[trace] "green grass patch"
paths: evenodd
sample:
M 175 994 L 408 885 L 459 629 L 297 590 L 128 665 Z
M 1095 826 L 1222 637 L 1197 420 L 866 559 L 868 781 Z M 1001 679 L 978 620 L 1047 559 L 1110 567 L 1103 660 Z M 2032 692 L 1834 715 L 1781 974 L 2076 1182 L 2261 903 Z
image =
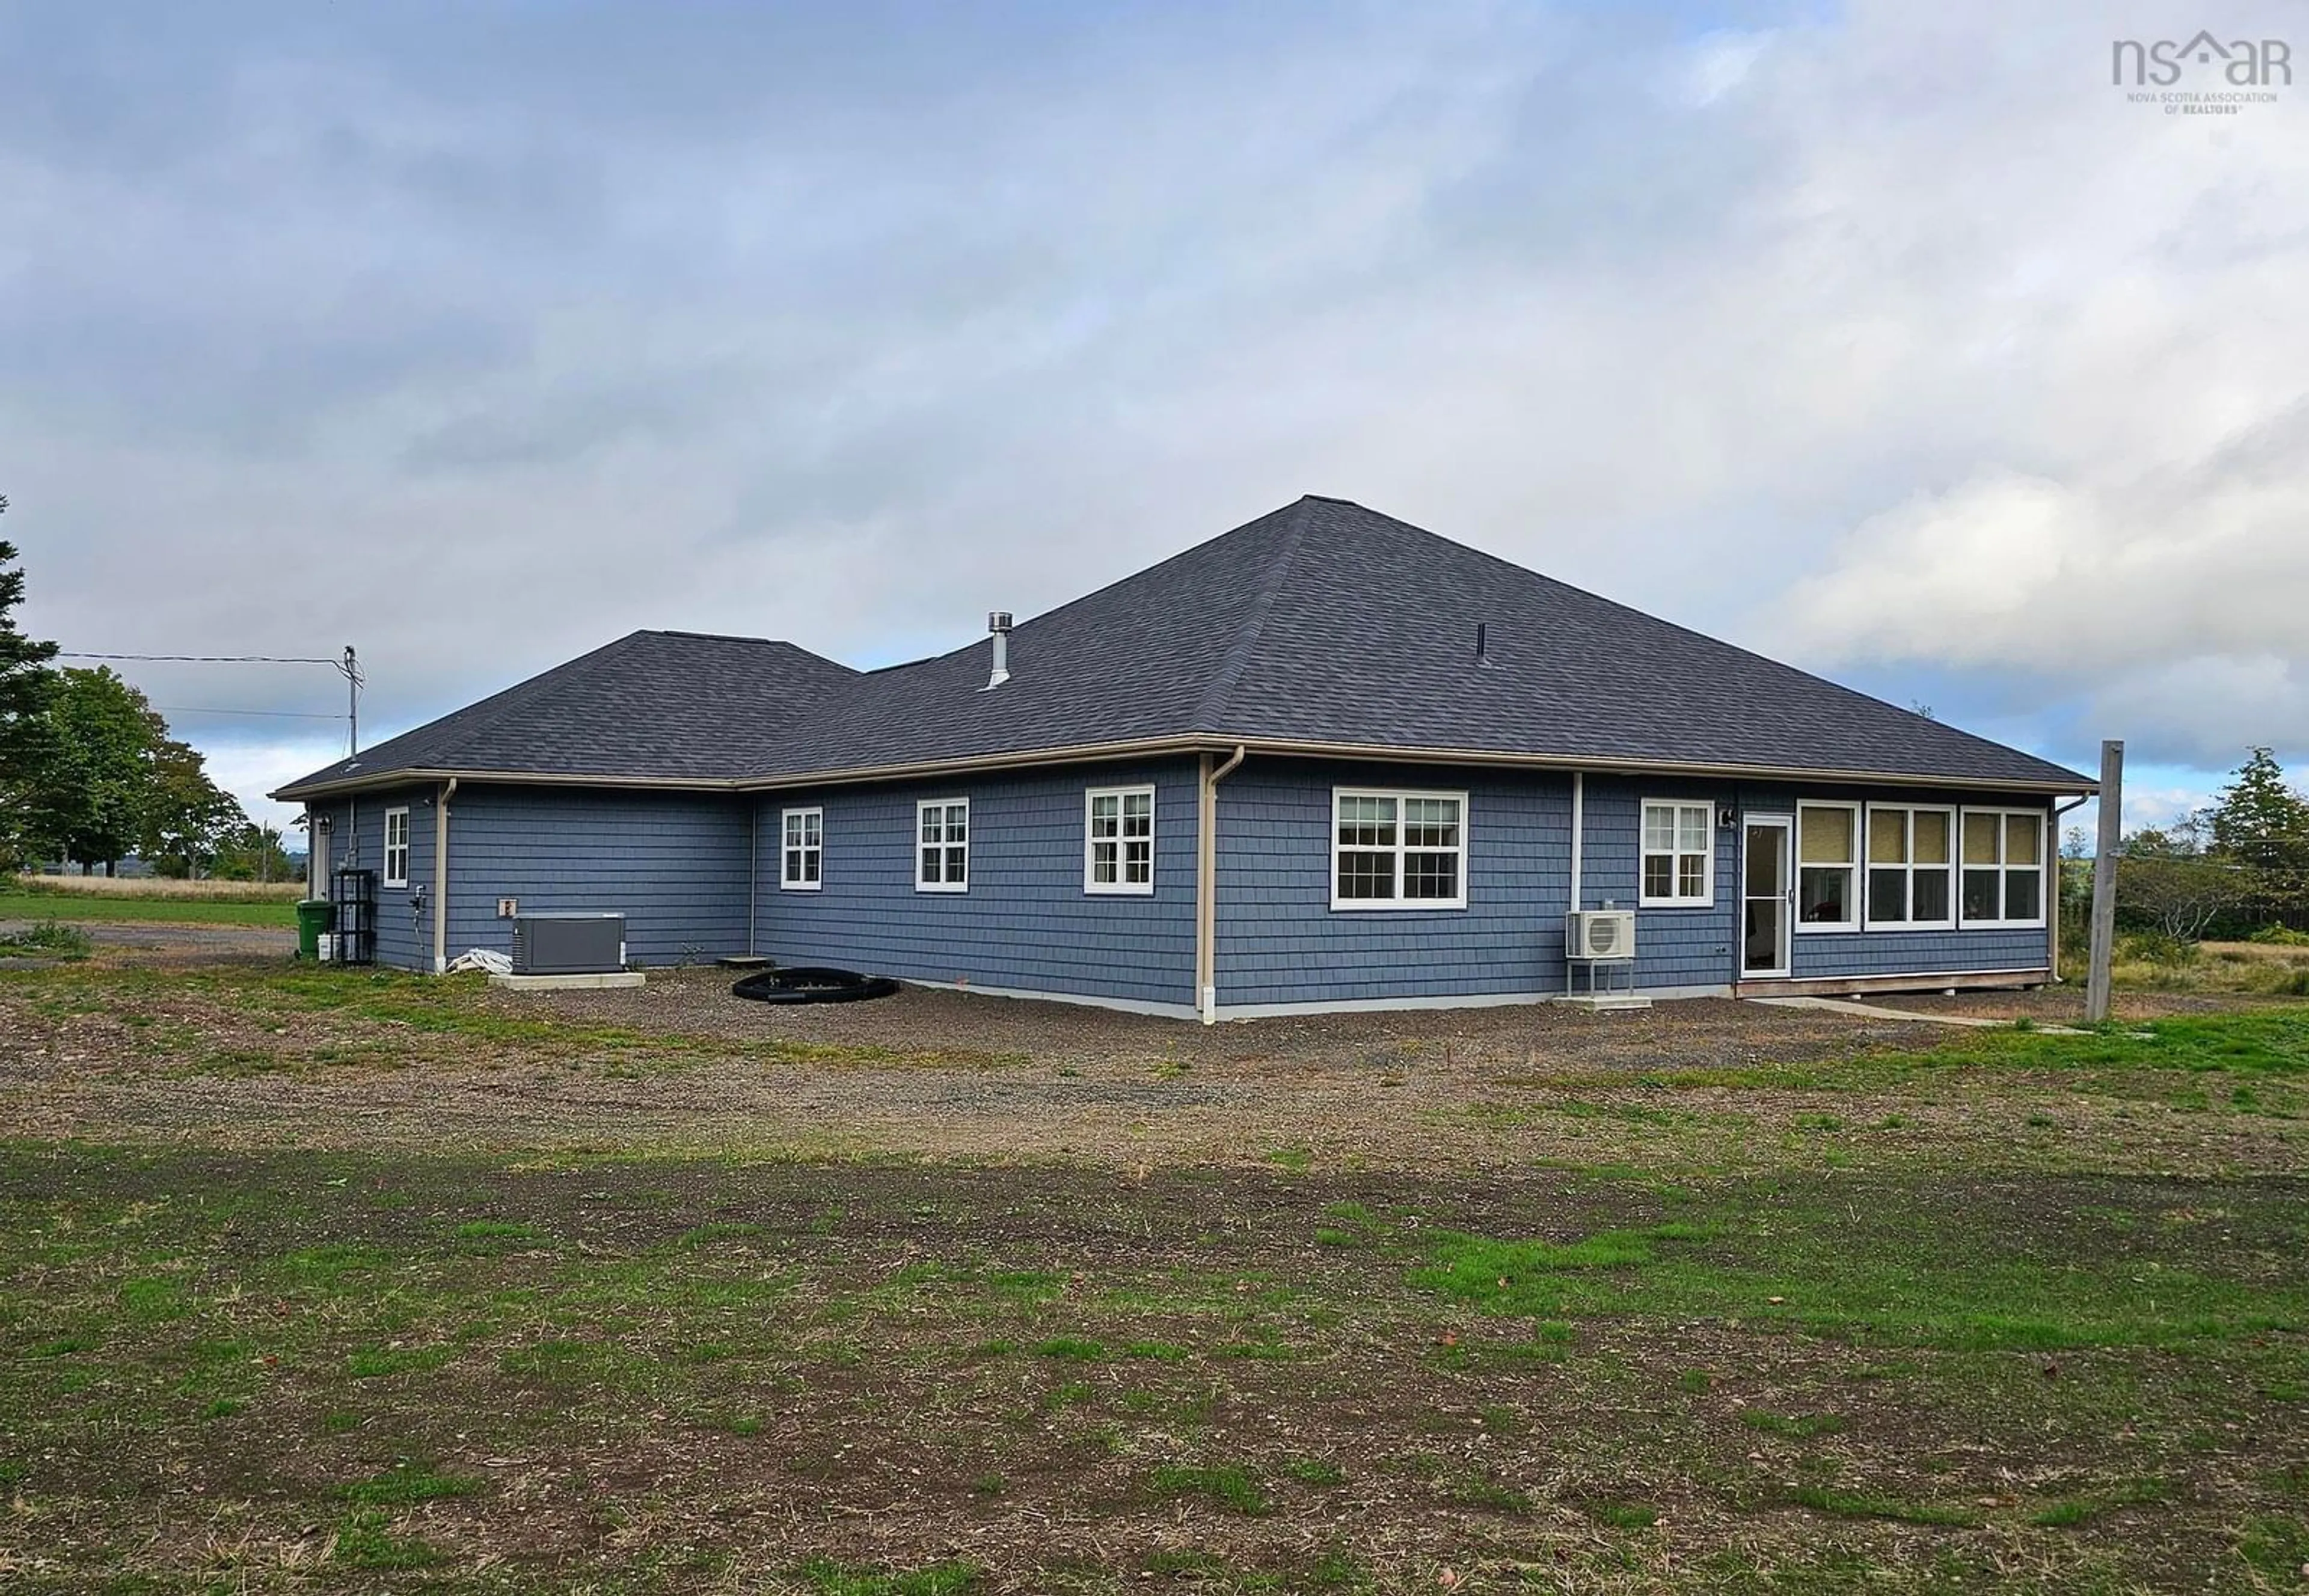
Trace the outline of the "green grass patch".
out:
M 75 926 L 48 918 L 19 932 L 0 936 L 0 957 L 22 957 L 67 960 L 85 959 L 91 953 L 93 945 L 87 934 Z M 4 900 L 0 900 L 0 918 L 9 918 Z
M 1168 1464 L 1157 1466 L 1150 1475 L 1150 1486 L 1156 1495 L 1166 1497 L 1197 1496 L 1206 1498 L 1231 1512 L 1246 1516 L 1263 1516 L 1272 1511 L 1272 1505 L 1258 1476 L 1245 1465 L 1222 1464 L 1195 1466 Z
M 272 927 L 294 930 L 296 919 L 294 901 L 240 902 L 152 897 L 78 895 L 64 892 L 29 892 L 0 890 L 0 919 L 92 923 L 165 923 Z
M 1106 1357 L 1106 1347 L 1096 1340 L 1071 1337 L 1055 1337 L 1036 1343 L 1032 1349 L 1036 1355 L 1046 1357 L 1082 1361 L 1101 1361 Z
M 483 1481 L 471 1477 L 437 1473 L 424 1466 L 405 1460 L 370 1479 L 341 1488 L 340 1495 L 348 1501 L 362 1506 L 399 1506 L 473 1495 L 481 1489 Z
M 1840 1433 L 1847 1427 L 1845 1418 L 1834 1414 L 1785 1415 L 1767 1410 L 1751 1409 L 1741 1411 L 1740 1421 L 1747 1428 L 1765 1434 L 1791 1438 L 1807 1438 Z
M 389 1516 L 381 1510 L 371 1508 L 350 1513 L 340 1523 L 330 1556 L 332 1561 L 350 1567 L 384 1571 L 423 1568 L 441 1560 L 441 1553 L 419 1538 L 393 1536 L 389 1531 Z
M 1302 1459 L 1284 1464 L 1284 1472 L 1304 1484 L 1321 1487 L 1335 1486 L 1345 1482 L 1345 1473 L 1343 1468 L 1335 1462 L 1318 1459 Z
M 455 1356 L 455 1348 L 437 1345 L 413 1348 L 380 1347 L 376 1346 L 357 1348 L 347 1355 L 346 1366 L 350 1377 L 359 1380 L 428 1372 L 442 1367 Z
M 1626 1530 L 1646 1529 L 1656 1523 L 1659 1516 L 1656 1509 L 1645 1505 L 1602 1501 L 1586 1503 L 1583 1509 L 1596 1522 L 1610 1527 Z
M 2047 1528 L 2069 1528 L 2080 1526 L 2122 1509 L 2161 1503 L 2170 1495 L 2164 1481 L 2157 1479 L 2142 1479 L 2123 1482 L 2099 1489 L 2054 1501 L 2030 1516 L 2032 1524 Z
M 1974 1527 L 1981 1522 L 1977 1514 L 1939 1505 L 1912 1501 L 1882 1494 L 1845 1490 L 1822 1487 L 1797 1486 L 1786 1492 L 1786 1500 L 1794 1505 L 1834 1516 L 1881 1520 L 1943 1527 Z

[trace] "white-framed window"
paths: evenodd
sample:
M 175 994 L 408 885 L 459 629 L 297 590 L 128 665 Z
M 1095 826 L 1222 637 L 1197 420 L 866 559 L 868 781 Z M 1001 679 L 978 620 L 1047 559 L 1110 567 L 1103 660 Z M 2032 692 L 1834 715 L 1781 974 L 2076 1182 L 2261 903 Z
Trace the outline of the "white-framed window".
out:
M 1865 919 L 1867 929 L 1950 929 L 1955 924 L 1953 866 L 1956 811 L 1950 807 L 1875 804 L 1867 805 Z
M 1960 919 L 1966 926 L 2036 927 L 2045 924 L 2045 813 L 2037 810 L 1967 809 L 1962 811 L 1959 886 Z
M 1712 907 L 1714 876 L 1714 808 L 1712 803 L 1646 799 L 1641 807 L 1640 907 Z
M 1338 788 L 1333 793 L 1332 908 L 1344 910 L 1466 908 L 1467 794 Z
M 969 802 L 965 798 L 918 801 L 917 891 L 962 892 L 967 890 L 969 847 Z
M 1154 786 L 1089 790 L 1085 794 L 1085 892 L 1092 894 L 1151 894 L 1154 890 Z
M 1855 802 L 1804 802 L 1797 804 L 1797 929 L 1803 932 L 1856 931 L 1860 925 L 1857 885 L 1861 806 Z
M 406 888 L 409 883 L 410 850 L 409 808 L 396 807 L 384 811 L 384 860 L 382 885 L 388 888 Z
M 781 889 L 816 891 L 822 887 L 824 810 L 817 807 L 783 810 L 782 813 Z

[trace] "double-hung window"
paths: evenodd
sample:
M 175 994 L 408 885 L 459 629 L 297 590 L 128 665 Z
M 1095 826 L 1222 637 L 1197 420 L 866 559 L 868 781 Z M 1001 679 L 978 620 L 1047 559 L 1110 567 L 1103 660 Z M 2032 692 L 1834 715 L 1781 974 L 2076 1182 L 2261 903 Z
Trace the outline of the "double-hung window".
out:
M 1334 794 L 1332 906 L 1336 909 L 1466 907 L 1466 794 L 1336 789 Z
M 1948 808 L 1870 804 L 1867 811 L 1867 863 L 1866 921 L 1869 929 L 1947 929 L 1954 924 L 1952 882 L 1954 811 Z
M 781 888 L 789 890 L 819 890 L 822 885 L 823 866 L 823 808 L 786 809 L 782 813 Z
M 1809 930 L 1857 930 L 1859 922 L 1856 884 L 1861 806 L 1853 803 L 1803 802 L 1797 808 L 1797 924 Z
M 1965 809 L 1961 820 L 1961 915 L 1965 925 L 2037 926 L 2045 924 L 2045 817 L 2042 811 Z
M 1093 789 L 1086 792 L 1085 892 L 1094 894 L 1151 894 L 1154 889 L 1154 790 L 1152 786 L 1116 789 Z
M 963 892 L 967 889 L 969 844 L 968 799 L 918 801 L 918 891 Z
M 1713 806 L 1709 803 L 1646 800 L 1641 810 L 1641 871 L 1639 901 L 1641 906 L 1711 906 L 1713 902 Z
M 410 811 L 405 807 L 385 809 L 384 815 L 385 827 L 383 886 L 389 888 L 406 888 L 409 884 L 410 859 Z

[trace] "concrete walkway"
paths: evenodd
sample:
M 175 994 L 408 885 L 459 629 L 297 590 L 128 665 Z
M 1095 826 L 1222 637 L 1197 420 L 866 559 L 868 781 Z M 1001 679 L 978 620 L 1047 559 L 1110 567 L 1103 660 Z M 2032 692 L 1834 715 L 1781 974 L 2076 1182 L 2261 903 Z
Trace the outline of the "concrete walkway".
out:
M 1816 996 L 1792 995 L 1752 998 L 1746 1001 L 1769 1005 L 1815 1009 L 1862 1018 L 1936 1024 L 1978 1028 L 2012 1028 L 2015 1022 L 2007 1019 L 1913 1011 L 1849 1000 Z M 2087 1033 L 2064 1026 L 2040 1024 L 2032 1028 L 2042 1034 L 2082 1035 Z

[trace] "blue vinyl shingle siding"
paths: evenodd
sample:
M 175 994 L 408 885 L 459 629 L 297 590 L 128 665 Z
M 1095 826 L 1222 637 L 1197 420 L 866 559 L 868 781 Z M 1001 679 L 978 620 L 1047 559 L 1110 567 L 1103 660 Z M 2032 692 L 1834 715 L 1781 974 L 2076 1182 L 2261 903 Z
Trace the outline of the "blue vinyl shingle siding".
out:
M 509 950 L 512 924 L 495 914 L 498 898 L 516 898 L 524 910 L 623 912 L 632 963 L 660 966 L 752 949 L 787 963 L 827 963 L 919 979 L 1187 1009 L 1193 1004 L 1196 765 L 1183 760 L 990 775 L 948 782 L 835 788 L 747 797 L 469 785 L 452 802 L 449 956 L 475 946 Z M 1524 998 L 1563 990 L 1561 919 L 1569 900 L 1570 777 L 1557 774 L 1253 758 L 1220 788 L 1216 977 L 1221 1010 L 1386 1001 Z M 1467 792 L 1466 909 L 1332 910 L 1330 811 L 1335 786 Z M 2048 963 L 2044 929 L 1805 933 L 1793 938 L 1793 976 L 1803 979 L 2038 970 Z M 1637 906 L 1641 801 L 1680 798 L 1748 813 L 1792 813 L 1800 789 L 1777 785 L 1594 776 L 1585 781 L 1584 906 Z M 1715 904 L 1704 908 L 1639 908 L 1636 986 L 1645 991 L 1721 990 L 1737 977 L 1741 828 L 1715 828 Z M 428 785 L 333 803 L 334 863 L 382 870 L 385 809 L 410 808 L 411 887 L 378 889 L 378 959 L 404 968 L 431 967 L 431 918 L 411 906 L 433 883 L 434 788 Z M 1085 789 L 1142 785 L 1155 786 L 1155 893 L 1104 897 L 1083 891 Z M 971 800 L 971 889 L 964 894 L 915 891 L 916 800 L 962 796 Z M 815 892 L 780 889 L 781 811 L 802 806 L 824 809 L 823 886 Z M 1918 793 L 1910 802 L 1962 802 L 1959 795 Z
M 557 788 L 464 785 L 452 799 L 449 958 L 475 946 L 510 953 L 513 922 L 497 915 L 498 898 L 515 898 L 523 912 L 621 912 L 625 916 L 628 963 L 644 966 L 670 965 L 746 950 L 751 802 L 731 796 Z
M 1423 768 L 1253 759 L 1219 788 L 1217 984 L 1220 1007 L 1480 997 L 1561 989 L 1561 915 L 1568 903 L 1569 780 Z M 1333 786 L 1469 793 L 1466 909 L 1331 909 L 1331 837 Z
M 908 978 L 1184 1007 L 1193 1002 L 1197 769 L 1190 760 L 982 776 L 941 782 L 777 793 L 761 799 L 757 935 L 757 950 L 786 964 L 828 964 Z M 1092 895 L 1083 890 L 1086 789 L 1154 785 L 1155 889 L 1152 895 Z M 970 878 L 966 893 L 916 891 L 916 802 L 957 797 L 970 801 Z M 816 892 L 781 889 L 782 811 L 809 806 L 824 810 L 823 882 Z
M 1528 995 L 1562 991 L 1565 979 L 1561 918 L 1569 906 L 1570 776 L 1555 774 L 1253 759 L 1220 788 L 1218 983 L 1220 1008 Z M 1704 907 L 1639 907 L 1640 804 L 1647 799 L 1693 801 L 1744 813 L 1792 814 L 1798 789 L 1754 784 L 1595 775 L 1584 780 L 1583 906 L 1638 908 L 1636 987 L 1647 991 L 1723 990 L 1738 976 L 1742 827 L 1714 827 L 1713 904 Z M 1330 906 L 1330 818 L 1335 786 L 1467 791 L 1469 794 L 1466 909 L 1334 911 Z M 2046 965 L 2046 932 L 2041 929 L 1795 934 L 1791 962 L 1795 979 L 2043 969 Z M 1949 801 L 1946 794 L 1907 794 L 1915 802 Z
M 360 868 L 376 872 L 376 963 L 401 968 L 429 970 L 432 967 L 431 889 L 434 877 L 435 813 L 432 805 L 435 789 L 429 785 L 362 794 L 358 800 L 344 800 L 315 808 L 331 818 L 331 863 L 333 869 Z M 408 808 L 410 855 L 407 887 L 388 889 L 384 884 L 385 811 Z M 421 915 L 412 911 L 421 891 L 426 906 Z

